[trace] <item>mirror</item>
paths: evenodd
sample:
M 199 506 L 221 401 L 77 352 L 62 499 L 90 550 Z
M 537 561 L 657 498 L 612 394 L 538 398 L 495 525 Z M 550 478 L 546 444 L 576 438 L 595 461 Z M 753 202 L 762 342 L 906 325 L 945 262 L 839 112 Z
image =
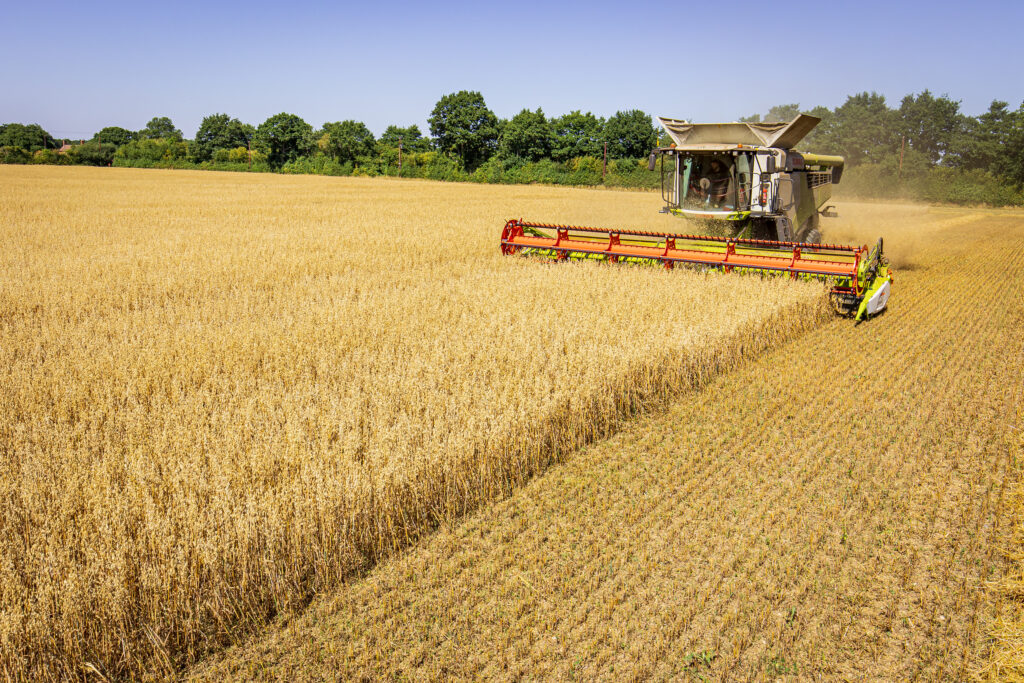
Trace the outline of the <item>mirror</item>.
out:
M 776 160 L 773 155 L 766 158 L 766 166 L 764 172 L 766 174 L 774 174 L 776 171 Z
M 648 171 L 655 171 L 656 156 L 657 156 L 656 152 L 652 152 L 649 157 L 648 166 Z

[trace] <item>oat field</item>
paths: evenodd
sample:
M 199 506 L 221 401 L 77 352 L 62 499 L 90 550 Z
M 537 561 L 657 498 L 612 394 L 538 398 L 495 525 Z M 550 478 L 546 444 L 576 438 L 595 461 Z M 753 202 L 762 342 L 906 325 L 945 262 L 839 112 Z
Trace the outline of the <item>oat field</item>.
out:
M 653 194 L 547 188 L 497 187 L 386 180 L 77 168 L 0 166 L 0 678 L 20 680 L 175 676 L 202 657 L 360 574 L 429 531 L 504 495 L 582 447 L 618 431 L 632 418 L 714 380 L 721 373 L 830 319 L 819 284 L 590 264 L 547 264 L 500 256 L 497 241 L 504 219 L 521 216 L 585 224 L 673 228 Z M 608 515 L 621 506 L 619 524 L 638 524 L 657 486 L 624 507 L 623 497 L 645 478 L 613 476 L 590 501 Z M 672 483 L 718 509 L 727 503 L 713 498 L 722 464 L 711 457 L 673 475 Z M 610 517 L 577 539 L 579 553 L 597 541 L 617 550 Z M 577 501 L 551 528 L 584 524 L 588 501 Z M 772 505 L 755 496 L 749 502 L 782 522 L 804 508 Z M 719 438 L 757 439 L 756 433 L 740 437 L 736 415 L 717 424 Z M 703 536 L 708 547 L 726 547 L 755 531 L 735 528 L 732 536 Z M 771 483 L 772 469 L 760 463 L 761 486 L 778 502 L 786 490 Z M 641 556 L 623 555 L 599 570 L 614 578 Z M 382 660 L 349 659 L 351 669 L 391 673 Z M 686 417 L 663 438 L 677 440 L 702 428 Z M 535 548 L 521 558 L 541 568 L 558 557 Z M 737 447 L 733 468 L 750 458 L 785 457 Z M 637 458 L 631 467 L 664 469 L 675 461 Z M 614 616 L 617 603 L 609 597 L 592 614 Z M 807 471 L 823 473 L 840 465 L 828 460 Z M 669 510 L 661 524 L 679 524 L 678 510 Z M 501 522 L 493 530 L 504 538 L 512 528 Z
M 250 642 L 217 655 L 189 673 L 196 680 L 684 680 L 705 681 L 834 680 L 903 681 L 1022 680 L 1024 657 L 1024 493 L 1020 483 L 1024 459 L 1024 212 L 839 202 L 840 220 L 830 223 L 825 237 L 846 240 L 885 235 L 899 267 L 888 312 L 859 327 L 839 318 L 777 346 L 599 443 L 583 449 L 504 499 L 452 524 L 374 568 L 365 576 L 319 598 L 298 618 L 283 621 Z

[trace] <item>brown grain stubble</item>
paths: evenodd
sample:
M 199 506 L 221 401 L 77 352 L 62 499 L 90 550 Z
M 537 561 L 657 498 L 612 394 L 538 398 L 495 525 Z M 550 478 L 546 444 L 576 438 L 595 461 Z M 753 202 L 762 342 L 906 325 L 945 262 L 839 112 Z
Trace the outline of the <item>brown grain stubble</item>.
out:
M 298 620 L 195 671 L 198 678 L 241 677 L 447 677 L 660 679 L 701 675 L 713 680 L 759 680 L 783 676 L 888 680 L 964 678 L 976 664 L 984 634 L 985 582 L 1001 570 L 994 543 L 1009 462 L 1003 417 L 1021 402 L 1019 355 L 1022 302 L 1007 282 L 1019 282 L 1024 272 L 1020 214 L 995 214 L 950 222 L 921 210 L 916 228 L 925 232 L 916 270 L 898 276 L 891 311 L 865 326 L 838 320 L 716 381 L 707 389 L 557 467 L 510 498 L 450 529 L 317 604 Z M 881 226 L 894 235 L 908 226 Z

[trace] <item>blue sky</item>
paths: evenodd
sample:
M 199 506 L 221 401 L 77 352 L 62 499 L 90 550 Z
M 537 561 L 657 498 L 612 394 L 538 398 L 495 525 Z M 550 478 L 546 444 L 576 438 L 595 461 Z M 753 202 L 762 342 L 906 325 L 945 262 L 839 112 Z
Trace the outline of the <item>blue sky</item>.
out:
M 426 119 L 440 95 L 462 89 L 479 90 L 499 117 L 510 117 L 526 106 L 554 116 L 578 108 L 605 116 L 621 109 L 640 108 L 650 113 L 700 120 L 730 120 L 786 102 L 836 107 L 851 93 L 875 89 L 895 105 L 905 94 L 926 89 L 960 100 L 965 113 L 980 114 L 994 98 L 1019 106 L 1024 98 L 1023 1 L 805 2 L 688 1 L 682 2 L 452 2 L 432 4 L 405 1 L 322 4 L 300 0 L 289 2 L 16 2 L 2 0 L 3 39 L 0 43 L 0 122 L 39 123 L 56 136 L 86 137 L 107 124 L 138 130 L 153 116 L 167 115 L 191 138 L 204 115 L 223 111 L 254 125 L 283 110 L 300 115 L 314 126 L 343 119 L 362 120 L 378 135 L 389 124 L 417 124 L 427 133 Z

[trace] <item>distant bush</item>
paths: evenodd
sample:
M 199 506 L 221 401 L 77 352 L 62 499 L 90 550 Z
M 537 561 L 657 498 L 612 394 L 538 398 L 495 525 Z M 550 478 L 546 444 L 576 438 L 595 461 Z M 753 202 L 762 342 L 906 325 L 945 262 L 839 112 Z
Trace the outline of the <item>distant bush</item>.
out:
M 271 168 L 265 159 L 258 161 L 254 159 L 251 165 L 246 161 L 238 162 L 229 161 L 225 162 L 218 162 L 212 161 L 200 163 L 192 163 L 182 168 L 193 168 L 199 170 L 264 173 L 272 172 Z
M 495 155 L 478 167 L 470 177 L 473 182 L 494 184 L 506 182 L 505 178 L 506 168 L 506 161 Z
M 533 162 L 527 162 L 511 166 L 506 174 L 506 182 L 517 184 L 564 184 L 565 178 L 564 167 L 556 162 L 546 159 Z
M 420 171 L 419 177 L 435 180 L 456 181 L 464 181 L 469 178 L 459 161 L 439 151 L 430 151 L 414 155 L 414 164 Z
M 311 157 L 303 156 L 284 164 L 280 168 L 280 173 L 293 174 L 310 174 L 336 176 L 351 175 L 353 168 L 351 161 L 341 164 L 332 158 L 325 155 L 316 155 Z
M 90 141 L 80 145 L 74 146 L 67 153 L 73 163 L 86 165 L 103 166 L 111 165 L 117 148 L 110 144 Z
M 467 179 L 482 183 L 535 184 L 586 186 L 600 185 L 637 188 L 660 188 L 660 173 L 647 171 L 646 160 L 618 160 L 609 162 L 607 172 L 602 179 L 602 160 L 591 157 L 578 157 L 562 163 L 547 159 L 531 162 L 519 158 L 494 156 L 475 170 Z
M 577 185 L 598 185 L 601 183 L 602 161 L 594 157 L 587 156 L 571 159 L 567 164 L 567 168 L 571 179 L 570 184 Z
M 368 177 L 375 177 L 382 174 L 378 170 L 378 165 L 373 160 L 363 160 L 362 164 L 358 158 L 351 171 L 351 176 Z M 346 165 L 350 165 L 352 162 L 346 162 Z
M 31 158 L 30 154 L 24 149 L 20 147 L 7 145 L 9 146 L 0 146 L 0 163 L 9 164 L 25 164 L 30 162 Z
M 925 177 L 915 183 L 917 196 L 924 200 L 934 202 L 946 202 L 958 204 L 988 204 L 996 206 L 1015 205 L 1024 205 L 1024 194 L 1020 189 L 1004 183 L 990 173 L 977 169 L 966 171 L 940 167 L 931 170 Z
M 71 160 L 65 155 L 59 153 L 53 149 L 40 149 L 33 153 L 30 163 L 37 164 L 70 164 Z
M 213 152 L 212 161 L 220 163 L 228 162 L 231 163 L 241 163 L 248 164 L 250 152 L 246 147 L 242 146 L 230 149 L 218 149 Z M 266 154 L 258 150 L 253 150 L 251 153 L 253 163 L 265 162 L 267 158 Z
M 161 165 L 173 167 L 178 163 L 186 163 L 188 156 L 188 146 L 186 142 L 170 139 L 137 139 L 119 147 L 114 155 L 114 165 L 123 166 L 156 166 Z
M 990 173 L 977 169 L 967 171 L 945 167 L 918 169 L 911 168 L 900 177 L 898 169 L 891 164 L 862 164 L 848 169 L 844 174 L 837 191 L 843 195 L 856 197 L 901 199 L 941 203 L 966 204 L 986 204 L 995 206 L 1024 205 L 1024 194 L 1020 189 L 1002 182 Z

